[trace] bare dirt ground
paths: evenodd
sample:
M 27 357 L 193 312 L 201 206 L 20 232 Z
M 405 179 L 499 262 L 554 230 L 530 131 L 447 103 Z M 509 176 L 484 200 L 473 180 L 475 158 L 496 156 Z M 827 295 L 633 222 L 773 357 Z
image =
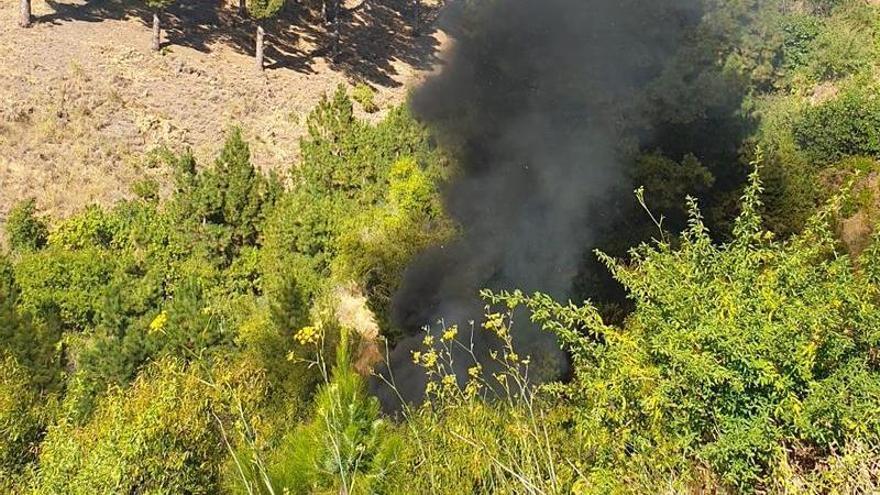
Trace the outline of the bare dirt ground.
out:
M 296 164 L 306 116 L 323 94 L 342 84 L 366 83 L 374 87 L 381 112 L 367 116 L 374 120 L 405 99 L 406 92 L 436 66 L 445 36 L 432 28 L 438 7 L 428 1 L 422 10 L 423 34 L 414 33 L 411 0 L 353 0 L 340 18 L 339 55 L 331 62 L 331 39 L 314 12 L 303 5 L 303 1 L 290 2 L 278 19 L 267 25 L 267 70 L 261 74 L 253 67 L 253 24 L 237 15 L 237 9 L 211 0 L 187 0 L 164 14 L 163 49 L 159 55 L 150 51 L 149 12 L 131 0 L 33 0 L 35 24 L 27 30 L 16 26 L 18 1 L 4 0 L 0 5 L 0 224 L 14 203 L 33 195 L 44 212 L 61 217 L 90 203 L 109 203 L 128 196 L 130 183 L 146 176 L 161 176 L 166 172 L 151 165 L 150 152 L 164 146 L 176 151 L 190 147 L 201 163 L 212 161 L 229 126 L 240 125 L 249 139 L 257 166 L 284 170 Z

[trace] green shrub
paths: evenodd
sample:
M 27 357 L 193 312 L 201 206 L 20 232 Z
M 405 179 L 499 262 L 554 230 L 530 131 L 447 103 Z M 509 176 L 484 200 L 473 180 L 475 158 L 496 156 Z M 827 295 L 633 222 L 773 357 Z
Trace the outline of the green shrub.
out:
M 107 248 L 114 247 L 119 244 L 122 227 L 118 217 L 108 212 L 102 207 L 93 205 L 88 207 L 82 212 L 56 224 L 47 239 L 50 246 L 59 247 L 68 250 L 76 250 L 90 248 Z
M 869 5 L 864 2 L 847 1 L 834 11 L 830 18 L 823 20 L 822 28 L 812 42 L 813 48 L 809 56 L 809 70 L 819 80 L 835 79 L 859 73 L 871 68 L 875 63 L 878 53 L 878 25 L 876 21 L 877 10 L 875 6 Z
M 40 410 L 41 405 L 45 410 L 46 404 L 42 404 L 33 388 L 26 370 L 0 348 L 0 489 L 13 494 L 16 482 L 26 465 L 33 462 L 36 458 L 37 448 L 44 428 Z
M 50 428 L 40 452 L 37 493 L 91 494 L 96 493 L 208 494 L 217 493 L 219 484 L 219 469 L 226 452 L 220 422 L 238 416 L 235 403 L 226 402 L 230 396 L 239 396 L 244 402 L 262 390 L 259 380 L 231 369 L 215 369 L 216 383 L 193 369 L 188 369 L 172 360 L 163 360 L 151 366 L 129 389 L 116 389 L 101 401 L 94 415 L 87 424 L 77 426 L 63 419 Z
M 761 118 L 754 140 L 766 158 L 762 170 L 762 178 L 765 189 L 762 196 L 765 208 L 764 219 L 768 229 L 781 236 L 789 236 L 801 231 L 818 206 L 831 192 L 821 182 L 822 164 L 814 161 L 799 147 L 794 132 L 794 127 L 801 121 L 803 113 L 809 104 L 798 95 L 775 95 L 760 99 L 756 109 Z
M 651 200 L 651 207 L 657 209 L 667 216 L 681 210 L 682 199 L 689 193 L 694 194 L 704 194 L 709 191 L 715 180 L 713 176 L 700 162 L 693 154 L 687 154 L 679 163 L 657 152 L 643 154 L 638 157 L 634 168 L 631 173 L 633 183 L 643 186 L 646 194 Z
M 880 376 L 873 367 L 873 350 L 880 337 L 880 311 L 877 287 L 856 272 L 848 258 L 838 253 L 825 215 L 817 217 L 802 234 L 782 243 L 761 228 L 758 195 L 761 188 L 754 175 L 731 241 L 719 246 L 711 241 L 695 206 L 691 203 L 691 221 L 677 248 L 665 242 L 635 250 L 632 265 L 605 260 L 635 301 L 636 309 L 622 328 L 605 325 L 593 306 L 559 305 L 545 296 L 526 298 L 516 295 L 499 298 L 510 305 L 526 304 L 539 324 L 557 333 L 574 358 L 574 378 L 566 393 L 574 399 L 578 425 L 599 467 L 625 471 L 627 459 L 641 456 L 674 461 L 669 470 L 684 469 L 690 461 L 708 464 L 729 485 L 748 492 L 766 482 L 770 467 L 785 455 L 783 445 L 800 442 L 815 446 L 819 457 L 853 441 L 880 441 L 880 426 L 870 411 L 880 406 Z
M 767 188 L 763 196 L 765 206 L 764 219 L 769 230 L 781 236 L 789 236 L 801 231 L 815 211 L 831 192 L 821 185 L 820 175 L 816 168 L 797 158 L 787 157 L 778 153 L 768 158 L 763 180 Z
M 805 66 L 811 61 L 810 57 L 814 41 L 821 31 L 822 27 L 821 20 L 815 16 L 802 14 L 790 16 L 783 21 L 783 30 L 785 34 L 783 46 L 783 55 L 785 67 L 790 70 Z
M 23 256 L 15 266 L 16 281 L 21 289 L 19 303 L 23 309 L 41 320 L 48 321 L 57 316 L 66 330 L 83 330 L 94 326 L 100 306 L 101 297 L 110 280 L 115 267 L 113 257 L 106 251 L 92 248 L 75 251 L 68 251 L 55 247 Z
M 160 186 L 159 182 L 151 178 L 146 178 L 135 182 L 132 186 L 132 192 L 139 198 L 144 200 L 153 201 L 157 200 L 159 198 Z
M 579 439 L 568 426 L 572 411 L 565 404 L 552 402 L 538 404 L 530 411 L 526 404 L 511 405 L 481 400 L 473 400 L 438 409 L 423 408 L 409 416 L 399 428 L 405 439 L 394 474 L 391 493 L 435 493 L 439 494 L 480 493 L 596 493 L 599 491 L 576 491 L 577 474 L 572 465 L 582 468 L 587 453 L 580 450 Z
M 265 299 L 253 303 L 247 312 L 248 318 L 240 324 L 237 333 L 236 342 L 243 360 L 252 362 L 265 373 L 266 384 L 269 388 L 266 400 L 265 416 L 271 419 L 270 424 L 274 426 L 272 441 L 276 441 L 287 432 L 293 422 L 301 420 L 309 409 L 313 397 L 321 378 L 319 370 L 300 359 L 301 349 L 292 337 L 296 331 L 308 324 L 308 315 L 290 325 L 279 323 L 276 319 L 281 309 L 270 308 Z
M 421 251 L 452 237 L 454 230 L 444 211 L 436 186 L 412 159 L 402 159 L 395 163 L 390 172 L 387 198 L 380 205 L 353 216 L 343 223 L 336 245 L 337 256 L 333 265 L 334 276 L 343 280 L 352 280 L 364 288 L 373 310 L 386 322 L 385 328 L 391 328 L 389 318 L 391 299 L 396 291 L 410 260 Z
M 352 92 L 352 99 L 360 104 L 365 112 L 370 113 L 374 113 L 379 111 L 379 107 L 375 102 L 375 92 L 367 83 L 358 83 L 354 88 Z
M 583 477 L 587 452 L 581 450 L 582 440 L 572 425 L 574 409 L 545 390 L 537 389 L 531 377 L 540 375 L 541 357 L 518 354 L 514 345 L 513 312 L 489 313 L 482 326 L 488 338 L 498 343 L 490 351 L 476 350 L 473 326 L 470 334 L 461 334 L 458 326 L 444 326 L 425 333 L 420 350 L 412 351 L 412 360 L 425 375 L 425 401 L 418 407 L 401 403 L 403 422 L 398 429 L 405 439 L 394 472 L 393 493 L 582 493 L 577 488 Z M 394 390 L 398 387 L 394 376 L 383 376 L 383 381 Z
M 32 198 L 20 203 L 13 207 L 9 214 L 6 224 L 6 230 L 11 247 L 15 250 L 35 250 L 43 247 L 46 243 L 48 235 L 48 230 L 44 221 L 37 216 L 36 201 Z
M 794 135 L 799 146 L 816 161 L 822 164 L 832 163 L 848 156 L 862 155 L 880 158 L 880 97 L 869 87 L 861 88 L 855 87 L 849 89 L 835 99 L 818 106 L 806 109 L 799 122 L 795 122 Z
M 29 385 L 35 393 L 42 394 L 57 391 L 61 381 L 61 358 L 59 348 L 61 334 L 54 321 L 36 322 L 28 315 L 23 313 L 18 309 L 19 295 L 14 279 L 4 262 L 0 259 L 0 354 L 16 361 L 16 366 L 20 366 L 27 372 Z

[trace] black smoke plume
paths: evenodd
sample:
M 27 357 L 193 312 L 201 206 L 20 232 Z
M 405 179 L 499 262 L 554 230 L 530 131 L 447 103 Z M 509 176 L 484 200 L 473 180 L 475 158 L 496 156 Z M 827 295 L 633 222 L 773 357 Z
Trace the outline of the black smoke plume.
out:
M 446 66 L 414 93 L 411 104 L 416 115 L 433 130 L 439 143 L 455 157 L 459 172 L 444 192 L 448 212 L 461 226 L 461 235 L 455 242 L 426 251 L 413 262 L 393 303 L 396 323 L 413 335 L 421 328 L 442 319 L 467 326 L 467 321 L 480 319 L 484 307 L 477 294 L 480 288 L 537 290 L 561 299 L 569 298 L 585 253 L 597 245 L 597 231 L 622 224 L 619 212 L 602 209 L 611 194 L 631 196 L 632 186 L 626 166 L 640 146 L 652 139 L 657 96 L 653 88 L 671 69 L 671 65 L 700 24 L 701 12 L 698 0 L 486 0 L 454 3 L 443 20 L 454 41 Z M 410 364 L 410 351 L 419 346 L 420 335 L 403 340 L 392 353 L 390 365 L 406 398 L 417 398 L 425 377 Z M 553 337 L 526 324 L 516 328 L 517 344 L 535 359 L 549 360 L 558 371 L 563 360 Z

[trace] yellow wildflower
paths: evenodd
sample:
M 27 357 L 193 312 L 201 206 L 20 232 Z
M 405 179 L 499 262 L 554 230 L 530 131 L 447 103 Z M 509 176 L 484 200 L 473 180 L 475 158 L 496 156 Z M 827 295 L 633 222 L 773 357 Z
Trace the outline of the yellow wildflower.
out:
M 478 364 L 468 369 L 468 375 L 472 378 L 478 378 L 482 370 L 481 371 L 481 366 Z
M 430 368 L 434 367 L 436 365 L 438 357 L 436 351 L 431 351 L 424 354 L 423 359 L 423 363 L 425 367 Z
M 487 316 L 487 320 L 483 324 L 483 328 L 495 334 L 501 338 L 506 338 L 508 334 L 508 328 L 505 324 L 505 319 L 504 315 L 498 313 L 494 313 Z
M 442 338 L 443 342 L 449 342 L 453 341 L 456 337 L 458 333 L 458 326 L 452 326 L 443 333 Z
M 153 319 L 149 326 L 149 333 L 152 334 L 157 332 L 161 332 L 164 328 L 168 320 L 167 313 L 163 311 Z
M 479 382 L 474 381 L 470 381 L 465 388 L 465 392 L 469 397 L 474 397 L 480 392 L 481 386 Z
M 313 326 L 306 326 L 297 332 L 294 337 L 297 342 L 301 345 L 313 345 L 318 343 L 320 336 L 320 334 L 317 328 Z

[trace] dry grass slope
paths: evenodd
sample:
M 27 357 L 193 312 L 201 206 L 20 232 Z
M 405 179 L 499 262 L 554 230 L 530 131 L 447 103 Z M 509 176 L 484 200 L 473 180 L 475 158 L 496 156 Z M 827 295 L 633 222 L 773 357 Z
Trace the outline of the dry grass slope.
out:
M 375 88 L 380 112 L 369 116 L 377 119 L 391 106 L 403 101 L 406 91 L 436 65 L 444 35 L 430 27 L 414 37 L 406 0 L 372 0 L 368 3 L 348 5 L 340 34 L 341 52 L 335 61 L 328 60 L 328 37 L 312 12 L 294 2 L 268 30 L 271 47 L 266 54 L 269 70 L 257 75 L 251 57 L 252 25 L 215 0 L 189 0 L 184 7 L 173 7 L 165 17 L 165 45 L 160 55 L 151 52 L 147 14 L 129 0 L 37 0 L 33 3 L 35 23 L 29 30 L 16 27 L 17 2 L 7 1 L 0 3 L 0 224 L 14 202 L 34 195 L 43 211 L 60 217 L 91 203 L 108 203 L 127 196 L 129 184 L 145 176 L 160 176 L 164 173 L 150 164 L 149 151 L 165 146 L 178 150 L 188 146 L 203 163 L 212 158 L 225 129 L 234 124 L 243 126 L 259 167 L 283 169 L 295 164 L 306 115 L 324 93 L 343 83 L 365 82 Z M 436 7 L 424 11 L 429 21 L 436 15 Z

